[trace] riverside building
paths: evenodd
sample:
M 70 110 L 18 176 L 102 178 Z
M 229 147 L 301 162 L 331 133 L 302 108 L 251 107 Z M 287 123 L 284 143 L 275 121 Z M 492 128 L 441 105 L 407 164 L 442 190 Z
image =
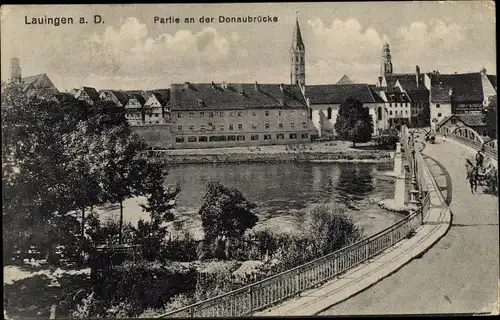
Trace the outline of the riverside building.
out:
M 168 105 L 172 115 L 171 126 L 174 139 L 173 148 L 195 148 L 241 146 L 296 143 L 302 141 L 308 141 L 316 131 L 309 120 L 308 106 L 298 85 L 246 83 L 239 84 L 219 83 L 191 83 L 187 82 L 183 84 L 172 84 L 170 92 L 170 100 Z

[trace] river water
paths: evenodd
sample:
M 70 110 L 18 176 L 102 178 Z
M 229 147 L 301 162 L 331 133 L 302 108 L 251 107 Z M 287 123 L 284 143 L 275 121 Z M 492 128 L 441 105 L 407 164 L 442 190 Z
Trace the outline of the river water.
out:
M 394 197 L 395 179 L 384 174 L 393 169 L 393 163 L 252 163 L 248 164 L 200 164 L 178 165 L 173 167 L 166 178 L 168 185 L 180 181 L 181 191 L 177 196 L 176 219 L 189 228 L 196 237 L 202 236 L 201 221 L 197 213 L 202 204 L 207 181 L 218 180 L 228 187 L 236 187 L 250 200 L 257 204 L 256 213 L 259 217 L 258 227 L 269 227 L 284 231 L 299 230 L 307 211 L 316 204 L 324 203 L 330 206 L 342 206 L 353 219 L 362 226 L 367 234 L 373 234 L 402 219 L 402 215 L 381 209 L 377 204 L 380 200 Z M 147 218 L 147 214 L 143 213 L 138 205 L 142 198 L 128 199 L 124 204 L 124 220 L 135 224 L 139 218 Z M 118 211 L 115 205 L 113 208 L 107 208 L 105 217 L 118 218 Z

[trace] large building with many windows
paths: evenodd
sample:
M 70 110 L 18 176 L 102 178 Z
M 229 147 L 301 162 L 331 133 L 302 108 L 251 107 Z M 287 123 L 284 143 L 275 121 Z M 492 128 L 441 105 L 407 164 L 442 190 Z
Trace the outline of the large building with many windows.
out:
M 172 114 L 171 123 L 175 148 L 193 148 L 239 146 L 295 143 L 309 140 L 312 134 L 316 132 L 309 119 L 308 106 L 298 85 L 270 84 L 255 84 L 205 83 L 200 84 L 187 82 L 183 84 L 175 84 L 171 85 L 169 108 Z

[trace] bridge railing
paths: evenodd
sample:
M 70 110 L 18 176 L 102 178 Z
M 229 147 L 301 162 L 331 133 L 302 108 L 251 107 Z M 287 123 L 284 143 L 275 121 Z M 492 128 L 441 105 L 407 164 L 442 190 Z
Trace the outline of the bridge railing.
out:
M 484 147 L 486 155 L 490 157 L 495 160 L 498 160 L 498 149 L 497 140 L 484 141 L 484 140 L 476 131 L 471 128 L 467 127 L 458 127 L 446 136 L 456 141 L 466 145 L 476 150 L 478 150 Z
M 250 315 L 255 312 L 279 303 L 304 291 L 310 289 L 336 277 L 355 267 L 371 259 L 400 241 L 411 236 L 422 223 L 426 213 L 429 211 L 430 199 L 427 192 L 422 192 L 422 205 L 417 209 L 395 224 L 374 235 L 319 258 L 304 264 L 233 291 L 217 296 L 159 316 L 160 318 L 179 317 L 232 317 Z M 414 158 L 417 177 L 420 186 L 424 186 L 425 164 L 419 150 L 416 150 Z
M 486 154 L 493 159 L 498 161 L 498 149 L 497 140 L 495 139 L 496 140 L 491 140 L 484 143 L 483 146 Z

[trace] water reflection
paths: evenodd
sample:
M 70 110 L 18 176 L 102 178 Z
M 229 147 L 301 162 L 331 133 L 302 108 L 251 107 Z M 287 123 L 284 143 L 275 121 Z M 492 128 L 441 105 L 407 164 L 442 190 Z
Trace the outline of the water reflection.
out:
M 268 220 L 299 224 L 307 208 L 318 203 L 343 203 L 348 207 L 355 220 L 363 224 L 368 231 L 380 230 L 402 217 L 385 211 L 378 207 L 377 202 L 383 199 L 393 197 L 394 187 L 394 179 L 388 179 L 381 172 L 393 170 L 391 164 L 341 163 L 255 163 L 251 164 L 216 164 L 182 165 L 173 167 L 167 178 L 167 183 L 181 182 L 181 191 L 177 197 L 178 211 L 183 218 L 193 221 L 197 220 L 197 212 L 202 203 L 206 184 L 209 180 L 219 180 L 228 187 L 236 187 L 244 193 L 247 198 L 257 203 L 257 212 L 260 218 L 260 223 L 264 223 Z

